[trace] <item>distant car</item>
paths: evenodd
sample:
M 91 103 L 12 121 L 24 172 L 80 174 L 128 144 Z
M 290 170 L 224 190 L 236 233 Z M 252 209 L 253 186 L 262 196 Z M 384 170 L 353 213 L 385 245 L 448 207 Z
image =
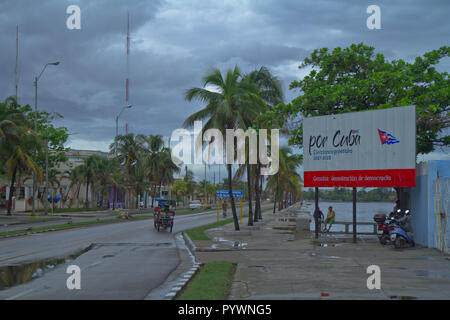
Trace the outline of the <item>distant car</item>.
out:
M 190 202 L 189 207 L 191 209 L 195 209 L 202 208 L 203 206 L 203 205 L 200 200 L 194 200 Z

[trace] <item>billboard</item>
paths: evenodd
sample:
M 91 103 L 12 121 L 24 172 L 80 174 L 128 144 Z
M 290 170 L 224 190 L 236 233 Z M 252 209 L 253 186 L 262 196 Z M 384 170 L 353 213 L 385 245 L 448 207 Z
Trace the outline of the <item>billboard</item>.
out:
M 304 187 L 415 187 L 415 137 L 416 133 L 415 120 L 415 106 L 407 106 L 387 109 L 305 118 L 303 124 Z
M 229 192 L 228 190 L 216 190 L 216 198 L 228 198 L 230 197 Z M 241 190 L 232 190 L 233 198 L 243 198 L 243 191 Z

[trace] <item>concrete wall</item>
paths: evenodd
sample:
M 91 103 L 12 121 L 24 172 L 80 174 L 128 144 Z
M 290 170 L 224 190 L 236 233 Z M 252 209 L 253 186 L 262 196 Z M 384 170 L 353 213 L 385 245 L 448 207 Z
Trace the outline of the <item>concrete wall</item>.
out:
M 446 251 L 441 245 L 439 249 L 435 240 L 437 233 L 442 234 L 444 241 L 450 241 L 450 234 L 445 229 L 436 228 L 436 219 L 442 219 L 448 225 L 450 221 L 448 221 L 448 212 L 441 217 L 441 208 L 435 207 L 436 197 L 444 197 L 443 208 L 448 208 L 448 200 L 450 196 L 447 193 L 447 188 L 444 194 L 441 189 L 440 195 L 435 192 L 433 187 L 437 179 L 441 179 L 444 183 L 446 178 L 450 178 L 450 161 L 446 160 L 433 160 L 435 161 L 423 162 L 416 166 L 416 187 L 411 189 L 411 211 L 412 215 L 411 219 L 412 227 L 414 231 L 414 237 L 417 244 Z

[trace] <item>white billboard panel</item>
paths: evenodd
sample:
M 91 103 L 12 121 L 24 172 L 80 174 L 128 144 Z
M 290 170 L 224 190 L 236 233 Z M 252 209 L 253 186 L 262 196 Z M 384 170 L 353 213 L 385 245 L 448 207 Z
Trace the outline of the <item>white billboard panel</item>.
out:
M 376 186 L 397 187 L 415 186 L 415 173 L 415 106 L 394 108 L 306 118 L 303 123 L 303 148 L 305 179 L 304 183 L 305 187 L 318 186 L 378 187 Z

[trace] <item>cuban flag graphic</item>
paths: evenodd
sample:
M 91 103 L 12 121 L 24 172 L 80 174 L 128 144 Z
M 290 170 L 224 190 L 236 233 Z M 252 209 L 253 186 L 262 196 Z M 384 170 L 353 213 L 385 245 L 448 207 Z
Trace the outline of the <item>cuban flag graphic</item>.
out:
M 379 129 L 378 128 L 378 132 L 380 137 L 381 144 L 392 144 L 399 143 L 399 141 L 392 135 L 386 132 Z

